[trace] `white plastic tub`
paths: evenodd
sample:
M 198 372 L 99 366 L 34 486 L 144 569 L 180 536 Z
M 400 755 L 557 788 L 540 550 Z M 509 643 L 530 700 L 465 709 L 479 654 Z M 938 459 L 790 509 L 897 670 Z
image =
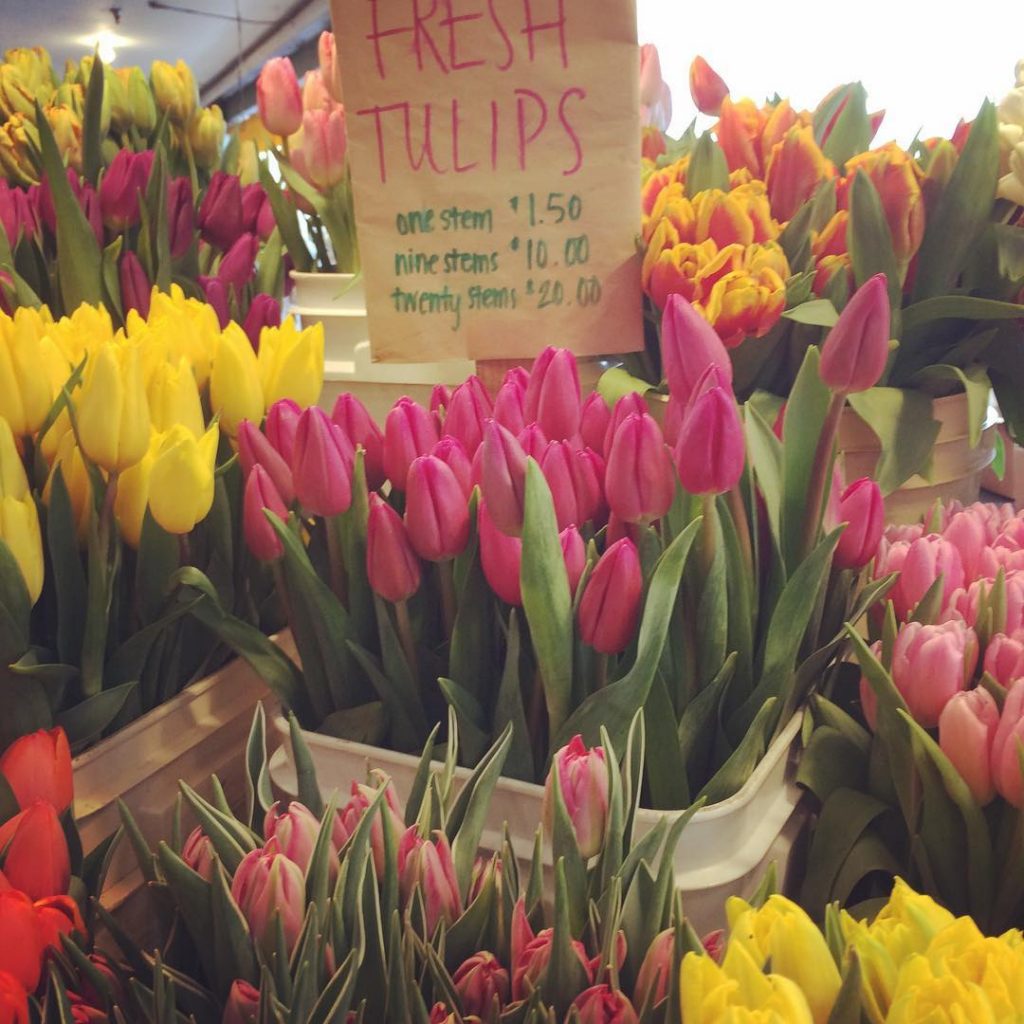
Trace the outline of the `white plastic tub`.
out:
M 675 856 L 675 879 L 691 923 L 702 934 L 725 925 L 724 902 L 729 895 L 748 897 L 754 893 L 770 865 L 774 862 L 780 886 L 784 886 L 793 848 L 804 821 L 799 807 L 801 792 L 794 780 L 794 762 L 803 714 L 796 714 L 775 741 L 742 788 L 730 798 L 697 811 L 685 828 Z M 402 801 L 407 797 L 418 765 L 417 757 L 305 731 L 304 735 L 324 793 L 340 788 L 342 804 L 352 781 L 364 781 L 369 770 L 377 768 L 389 774 Z M 496 785 L 481 845 L 483 851 L 493 851 L 500 845 L 503 822 L 507 822 L 517 858 L 525 864 L 531 860 L 535 833 L 541 818 L 543 788 L 503 777 Z M 280 717 L 274 723 L 283 743 L 271 760 L 271 780 L 282 793 L 295 794 L 296 788 L 287 723 Z M 641 809 L 636 814 L 637 837 L 652 829 L 664 812 Z M 458 767 L 455 779 L 463 782 L 471 773 Z

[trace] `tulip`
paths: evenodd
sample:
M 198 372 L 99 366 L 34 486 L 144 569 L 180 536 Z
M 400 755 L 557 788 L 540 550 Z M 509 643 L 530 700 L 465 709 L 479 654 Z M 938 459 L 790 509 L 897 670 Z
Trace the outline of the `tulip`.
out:
M 37 913 L 30 898 L 20 891 L 11 889 L 0 892 L 0 973 L 13 976 L 27 991 L 34 991 L 38 985 L 45 948 L 43 930 Z
M 6 123 L 0 124 L 0 169 L 12 184 L 28 186 L 38 182 L 35 160 L 40 146 L 38 131 L 28 116 L 18 113 L 9 118 Z
M 526 455 L 518 441 L 506 428 L 491 419 L 485 426 L 483 443 L 481 447 L 481 489 L 483 497 L 488 503 L 491 521 L 500 531 L 510 536 L 518 536 L 522 529 L 525 489 Z
M 9 746 L 0 758 L 0 771 L 22 809 L 39 800 L 50 803 L 60 815 L 72 805 L 73 785 L 70 748 L 63 728 L 55 728 L 49 731 L 41 730 L 22 736 Z
M 279 301 L 272 296 L 265 293 L 258 293 L 254 297 L 244 321 L 243 328 L 254 350 L 259 354 L 261 334 L 265 328 L 276 328 L 281 326 L 281 307 Z
M 29 495 L 23 498 L 17 498 L 7 495 L 0 495 L 0 541 L 4 542 L 18 564 L 30 601 L 34 605 L 41 594 L 44 576 L 43 550 L 37 510 L 33 498 Z
M 983 806 L 992 800 L 995 792 L 992 776 L 991 753 L 1000 716 L 998 708 L 991 694 L 986 689 L 978 688 L 954 694 L 942 710 L 938 721 L 940 746 L 969 787 L 974 799 Z
M 268 474 L 284 504 L 290 506 L 295 498 L 294 482 L 291 469 L 264 434 L 249 421 L 243 421 L 240 425 L 238 435 L 238 446 L 239 458 L 246 480 L 256 464 L 261 465 Z
M 307 111 L 320 109 L 330 111 L 338 106 L 329 93 L 318 69 L 312 69 L 306 73 L 302 85 L 301 92 L 303 111 Z
M 163 438 L 162 434 L 154 433 L 151 437 L 151 441 L 143 458 L 119 475 L 113 506 L 114 513 L 122 540 L 132 548 L 137 549 L 140 545 L 143 526 L 149 502 L 150 481 L 157 450 Z
M 300 504 L 309 515 L 336 516 L 347 510 L 352 500 L 351 477 L 354 454 L 351 444 L 342 430 L 319 407 L 314 406 L 304 409 L 299 418 L 293 449 L 292 470 L 295 492 Z
M 553 932 L 552 928 L 545 928 L 525 942 L 517 954 L 513 952 L 511 993 L 514 1003 L 529 997 L 542 981 L 550 961 Z M 579 961 L 589 986 L 594 980 L 594 968 L 581 941 L 573 939 L 570 944 L 573 952 Z
M 663 79 L 657 48 L 652 44 L 642 44 L 640 48 L 640 114 L 641 124 L 654 126 L 665 132 L 671 120 L 672 112 L 671 92 L 667 84 Z
M 255 182 L 242 186 L 241 191 L 242 217 L 243 230 L 252 233 L 259 233 L 258 227 L 260 215 L 268 202 L 266 194 L 261 184 Z
M 283 810 L 279 810 L 281 803 L 275 802 L 268 810 L 264 819 L 264 841 L 276 838 L 278 851 L 301 868 L 305 874 L 308 870 L 320 829 L 320 821 L 303 804 L 293 801 Z M 331 859 L 336 860 L 337 851 L 333 851 Z
M 668 298 L 662 319 L 661 347 L 663 370 L 672 398 L 678 400 L 684 408 L 688 403 L 698 381 L 711 364 L 718 368 L 723 386 L 732 387 L 732 362 L 719 336 L 704 317 L 699 314 L 692 304 L 677 294 Z
M 545 784 L 543 816 L 547 831 L 551 834 L 554 812 L 554 773 L 557 772 L 559 789 L 575 834 L 577 845 L 583 859 L 589 859 L 597 854 L 603 846 L 608 806 L 608 778 L 603 747 L 586 748 L 581 736 L 575 735 L 567 746 L 563 747 L 554 754 L 551 769 Z
M 572 474 L 580 523 L 591 521 L 602 524 L 607 515 L 604 482 L 606 475 L 605 462 L 597 452 L 587 449 L 573 451 Z
M 318 42 L 318 58 L 320 73 L 326 88 L 332 99 L 339 104 L 343 102 L 342 83 L 340 64 L 337 53 L 336 42 L 333 32 L 326 30 L 321 33 Z
M 901 620 L 910 614 L 939 577 L 943 579 L 941 607 L 946 608 L 954 591 L 963 585 L 965 580 L 959 552 L 951 543 L 938 535 L 931 534 L 914 541 L 908 546 L 897 586 L 891 594 L 897 616 Z
M 413 548 L 420 557 L 435 562 L 447 561 L 462 552 L 469 540 L 469 516 L 464 487 L 446 463 L 434 456 L 426 455 L 414 460 L 407 476 L 405 523 L 408 536 Z
M 276 840 L 271 839 L 263 849 L 256 849 L 245 855 L 235 873 L 231 887 L 231 894 L 246 920 L 253 938 L 268 958 L 272 958 L 277 947 L 278 926 L 283 931 L 286 949 L 291 952 L 299 936 L 306 908 L 305 882 L 301 868 L 280 852 Z
M 408 906 L 415 892 L 419 891 L 424 902 L 426 933 L 432 937 L 442 920 L 450 927 L 462 914 L 462 903 L 448 839 L 443 831 L 435 830 L 430 839 L 420 838 L 418 828 L 414 825 L 407 830 L 401 839 L 398 850 L 399 886 L 403 905 Z
M 572 1005 L 577 1012 L 579 1024 L 638 1024 L 639 1018 L 630 1000 L 620 991 L 606 984 L 599 984 L 588 988 L 575 999 Z
M 836 524 L 845 523 L 846 527 L 839 539 L 833 558 L 833 564 L 839 569 L 860 569 L 875 557 L 881 538 L 884 521 L 884 508 L 881 493 L 877 484 L 869 478 L 862 478 L 849 485 L 839 496 L 836 515 Z
M 576 358 L 570 350 L 550 348 L 543 350 L 534 363 L 525 394 L 525 421 L 539 423 L 546 437 L 550 440 L 570 439 L 578 435 L 581 415 L 580 385 Z
M 221 250 L 229 250 L 243 233 L 243 215 L 241 185 L 237 176 L 218 170 L 212 176 L 200 204 L 198 212 L 198 226 L 203 240 Z
M 742 269 L 730 271 L 715 280 L 703 302 L 703 313 L 722 339 L 727 348 L 737 347 L 746 337 L 763 337 L 776 325 L 785 305 L 785 277 L 772 267 L 766 266 L 754 273 Z
M 535 422 L 529 424 L 517 435 L 517 439 L 522 447 L 525 455 L 539 462 L 548 446 L 549 441 L 539 424 Z
M 483 573 L 490 587 L 501 600 L 513 606 L 521 606 L 520 566 L 523 542 L 517 537 L 506 534 L 496 526 L 485 501 L 481 500 L 478 507 L 479 546 Z
M 616 430 L 608 457 L 606 479 L 606 495 L 610 509 L 623 521 L 647 525 L 665 515 L 673 501 L 675 490 L 672 462 L 660 429 L 652 416 L 632 414 L 625 418 Z
M 172 534 L 185 535 L 207 516 L 212 506 L 214 494 L 214 474 L 219 436 L 219 427 L 214 423 L 198 440 L 184 425 L 177 424 L 163 436 L 157 448 L 151 471 L 149 486 L 149 508 L 154 519 L 161 528 Z
M 561 545 L 569 583 L 570 593 L 574 597 L 581 578 L 586 565 L 586 549 L 581 533 L 575 525 L 570 525 L 560 532 L 559 537 Z
M 302 123 L 302 97 L 294 68 L 289 57 L 268 59 L 261 70 L 256 83 L 257 101 L 261 120 L 268 132 L 284 137 L 290 136 L 298 131 Z
M 610 412 L 608 422 L 602 444 L 595 449 L 607 456 L 611 449 L 614 436 L 622 422 L 631 414 L 644 415 L 648 413 L 647 403 L 643 395 L 637 392 L 630 392 L 619 399 Z
M 176 425 L 183 425 L 197 438 L 205 432 L 205 424 L 199 390 L 193 369 L 186 357 L 182 356 L 176 360 L 169 359 L 158 363 L 151 376 L 147 388 L 147 400 L 149 405 L 152 428 L 163 433 Z
M 174 65 L 158 60 L 151 65 L 151 86 L 156 105 L 161 112 L 165 112 L 175 125 L 182 127 L 188 124 L 197 105 L 197 91 L 195 82 L 190 69 L 184 61 L 180 60 Z
M 301 132 L 292 147 L 291 156 L 293 166 L 308 182 L 321 192 L 326 192 L 344 180 L 347 172 L 347 142 L 345 109 L 337 105 L 329 111 L 321 109 L 306 111 L 302 116 Z
M 988 673 L 1002 686 L 1007 689 L 1017 680 L 1024 677 L 1024 637 L 1018 635 L 1010 636 L 1000 633 L 992 637 L 986 647 L 983 664 L 984 671 Z
M 55 807 L 44 800 L 35 800 L 16 815 L 0 826 L 0 850 L 4 851 L 3 871 L 8 883 L 34 900 L 67 893 L 70 880 L 70 859 L 66 840 Z
M 140 201 L 145 192 L 152 168 L 154 155 L 152 150 L 136 154 L 127 149 L 120 149 L 103 176 L 99 188 L 99 201 L 104 224 L 111 229 L 122 231 L 138 223 L 140 216 Z
M 225 119 L 220 107 L 215 104 L 207 108 L 202 108 L 196 111 L 188 126 L 188 137 L 196 165 L 205 170 L 213 170 L 220 162 L 226 131 Z
M 227 285 L 219 278 L 200 275 L 198 280 L 203 292 L 206 303 L 215 311 L 219 327 L 224 330 L 232 319 L 228 303 Z
M 525 428 L 525 390 L 517 380 L 512 379 L 503 383 L 496 396 L 494 404 L 493 417 L 499 423 L 514 434 L 518 434 Z
M 243 500 L 243 530 L 246 541 L 253 554 L 262 561 L 274 561 L 283 555 L 283 545 L 276 531 L 264 514 L 264 510 L 269 510 L 281 520 L 287 522 L 288 512 L 268 473 L 260 464 L 253 467 L 246 482 Z
M 370 848 L 377 879 L 383 878 L 385 869 L 385 854 L 384 827 L 389 831 L 391 848 L 396 851 L 406 828 L 398 798 L 390 781 L 384 781 L 384 797 L 379 806 L 370 833 Z M 376 798 L 377 788 L 352 781 L 350 791 L 350 801 L 338 810 L 332 833 L 332 844 L 340 852 L 358 827 L 371 802 Z
M 592 392 L 584 402 L 581 412 L 580 432 L 584 445 L 601 455 L 605 453 L 604 442 L 612 412 L 604 399 L 598 392 Z
M 955 514 L 942 532 L 943 537 L 958 549 L 966 580 L 976 579 L 981 573 L 987 541 L 985 527 L 981 519 L 967 510 Z
M 37 234 L 39 229 L 36 215 L 29 198 L 29 193 L 18 187 L 11 188 L 5 181 L 0 181 L 0 224 L 3 228 L 11 251 L 15 249 L 21 237 Z
M 594 567 L 580 602 L 578 614 L 581 638 L 603 654 L 614 654 L 625 650 L 633 638 L 642 600 L 643 582 L 636 546 L 627 537 L 610 545 Z
M 723 387 L 714 384 L 694 399 L 682 422 L 674 454 L 676 464 L 683 487 L 692 494 L 708 494 L 725 493 L 737 485 L 742 475 L 745 458 L 745 444 L 742 426 L 734 397 Z
M 576 498 L 573 468 L 575 452 L 568 441 L 550 441 L 538 462 L 550 488 L 558 529 L 562 530 L 572 524 L 585 521 L 580 514 Z
M 421 574 L 419 562 L 409 540 L 405 526 L 395 510 L 375 493 L 370 495 L 370 507 L 367 528 L 367 572 L 370 585 L 376 594 L 394 603 L 405 601 L 415 593 L 420 584 Z
M 255 271 L 255 263 L 259 249 L 259 240 L 254 234 L 242 233 L 222 257 L 217 270 L 217 278 L 228 287 L 233 287 L 238 293 L 253 278 Z
M 210 399 L 212 411 L 220 414 L 220 424 L 229 437 L 235 437 L 240 423 L 247 419 L 258 423 L 263 417 L 265 403 L 256 356 L 242 328 L 236 323 L 230 323 L 222 334 L 213 357 L 210 378 Z
M 452 983 L 461 1001 L 464 1013 L 486 1019 L 496 1010 L 500 1012 L 509 998 L 510 981 L 508 972 L 492 952 L 482 951 L 473 955 L 463 962 L 452 976 Z
M 150 438 L 150 416 L 142 377 L 139 346 L 131 343 L 116 344 L 105 340 L 90 355 L 86 365 L 82 387 L 77 395 L 76 410 L 79 440 L 85 455 L 108 472 L 123 471 L 138 462 L 146 452 Z
M 6 1024 L 29 1024 L 28 996 L 26 990 L 20 980 L 6 970 L 0 970 L 0 1020 Z
M 484 422 L 493 415 L 492 405 L 480 379 L 473 375 L 455 389 L 446 408 L 443 433 L 459 439 L 469 456 L 473 455 L 482 442 Z
M 260 991 L 244 979 L 237 979 L 232 983 L 221 1024 L 258 1024 L 259 1020 L 260 996 Z
M 889 354 L 890 308 L 885 274 L 877 274 L 857 290 L 829 332 L 822 346 L 820 366 L 820 377 L 832 391 L 845 394 L 867 390 L 876 384 L 884 371 Z
M 39 334 L 42 324 L 37 325 L 26 316 L 16 314 L 13 319 L 0 316 L 0 418 L 4 419 L 15 435 L 34 434 L 42 425 L 50 411 L 55 397 L 55 386 L 48 373 L 40 372 L 41 340 Z
M 135 253 L 128 249 L 121 257 L 118 268 L 122 306 L 125 312 L 136 309 L 144 319 L 149 316 L 151 285 L 141 264 Z
M 265 403 L 269 406 L 284 398 L 290 398 L 301 406 L 314 405 L 319 398 L 322 387 L 324 358 L 324 333 L 322 324 L 318 323 L 298 331 L 292 318 L 288 317 L 280 326 L 271 326 L 262 333 L 257 362 Z
M 383 462 L 383 434 L 361 400 L 352 393 L 344 392 L 336 399 L 331 415 L 332 420 L 343 430 L 353 446 L 363 447 L 364 455 L 364 463 L 368 488 L 375 491 L 382 486 L 386 478 Z
M 189 867 L 207 881 L 212 880 L 216 855 L 211 841 L 198 826 L 189 835 L 182 849 L 181 858 Z
M 172 259 L 179 260 L 186 254 L 193 243 L 195 235 L 195 214 L 191 184 L 187 177 L 178 177 L 168 180 L 167 219 L 170 250 Z
M 289 466 L 293 457 L 295 436 L 301 409 L 295 401 L 288 399 L 278 401 L 271 405 L 267 413 L 265 428 L 267 439 Z
M 425 409 L 408 397 L 401 397 L 389 412 L 385 422 L 383 448 L 383 466 L 392 486 L 398 490 L 404 490 L 409 467 L 414 459 L 427 453 L 439 439 L 435 421 Z
M 772 213 L 780 221 L 788 221 L 811 198 L 822 181 L 832 178 L 836 174 L 833 165 L 824 155 L 815 140 L 813 128 L 809 125 L 794 125 L 772 149 L 768 162 L 765 180 L 771 202 Z
M 147 135 L 156 127 L 157 119 L 153 92 L 140 67 L 135 67 L 114 69 L 116 74 L 122 79 L 126 94 L 132 122 L 142 135 Z
M 1021 769 L 1020 753 L 1024 738 L 1024 687 L 1019 684 L 1011 687 L 1008 692 L 994 737 L 991 741 L 991 769 L 992 779 L 996 792 L 1015 807 L 1024 807 L 1024 776 Z
M 432 448 L 429 454 L 435 457 L 448 466 L 455 476 L 467 501 L 470 497 L 474 486 L 472 464 L 462 444 L 455 437 L 445 436 Z
M 45 946 L 58 950 L 62 949 L 61 935 L 71 936 L 75 932 L 86 934 L 86 927 L 80 911 L 73 898 L 67 895 L 56 895 L 35 901 L 33 905 L 37 914 Z
M 729 88 L 724 81 L 710 66 L 704 58 L 698 55 L 692 60 L 689 72 L 689 85 L 691 96 L 697 108 L 701 113 L 718 116 L 723 99 L 729 95 Z
M 662 931 L 654 938 L 646 953 L 636 978 L 634 989 L 634 1000 L 638 1006 L 657 1006 L 667 997 L 675 962 L 675 930 L 670 928 Z
M 430 407 L 430 411 L 440 417 L 447 408 L 450 403 L 451 397 L 451 390 L 447 385 L 438 383 L 434 385 L 431 392 Z

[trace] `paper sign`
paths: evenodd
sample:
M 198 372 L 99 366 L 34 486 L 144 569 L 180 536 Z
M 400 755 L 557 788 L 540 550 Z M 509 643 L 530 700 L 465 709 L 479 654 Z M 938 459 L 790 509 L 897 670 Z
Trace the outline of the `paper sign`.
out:
M 642 346 L 641 288 L 636 241 L 639 231 L 640 140 L 635 0 L 332 0 L 332 16 L 340 52 L 359 245 L 365 279 L 371 346 L 374 360 L 409 362 L 468 356 L 475 359 L 530 358 L 551 343 L 589 355 L 636 350 Z

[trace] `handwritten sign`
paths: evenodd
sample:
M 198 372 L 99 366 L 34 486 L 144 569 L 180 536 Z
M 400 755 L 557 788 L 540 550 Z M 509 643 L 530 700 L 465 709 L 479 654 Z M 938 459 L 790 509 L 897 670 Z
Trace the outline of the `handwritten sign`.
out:
M 406 362 L 458 357 L 481 359 L 531 358 L 548 344 L 564 345 L 582 355 L 630 351 L 642 346 L 641 294 L 636 239 L 640 229 L 639 188 L 638 57 L 634 0 L 332 0 L 332 15 L 341 58 L 358 235 L 365 280 L 373 359 Z

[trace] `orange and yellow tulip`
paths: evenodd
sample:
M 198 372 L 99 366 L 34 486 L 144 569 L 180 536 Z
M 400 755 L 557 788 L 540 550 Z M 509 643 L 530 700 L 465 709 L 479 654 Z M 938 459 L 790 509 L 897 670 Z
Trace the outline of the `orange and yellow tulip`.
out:
M 806 201 L 810 199 L 821 182 L 833 178 L 836 169 L 824 155 L 814 139 L 813 129 L 808 126 L 794 125 L 772 148 L 768 162 L 766 183 L 773 213 L 779 221 L 788 221 Z
M 702 313 L 714 327 L 727 347 L 736 347 L 747 337 L 762 337 L 776 324 L 785 306 L 785 282 L 770 268 L 764 267 L 755 276 L 743 270 L 728 272 L 716 281 L 707 298 L 700 306 Z
M 689 85 L 691 96 L 698 110 L 705 114 L 718 115 L 723 101 L 729 94 L 729 87 L 721 77 L 715 72 L 704 58 L 698 55 L 692 61 L 689 72 Z

